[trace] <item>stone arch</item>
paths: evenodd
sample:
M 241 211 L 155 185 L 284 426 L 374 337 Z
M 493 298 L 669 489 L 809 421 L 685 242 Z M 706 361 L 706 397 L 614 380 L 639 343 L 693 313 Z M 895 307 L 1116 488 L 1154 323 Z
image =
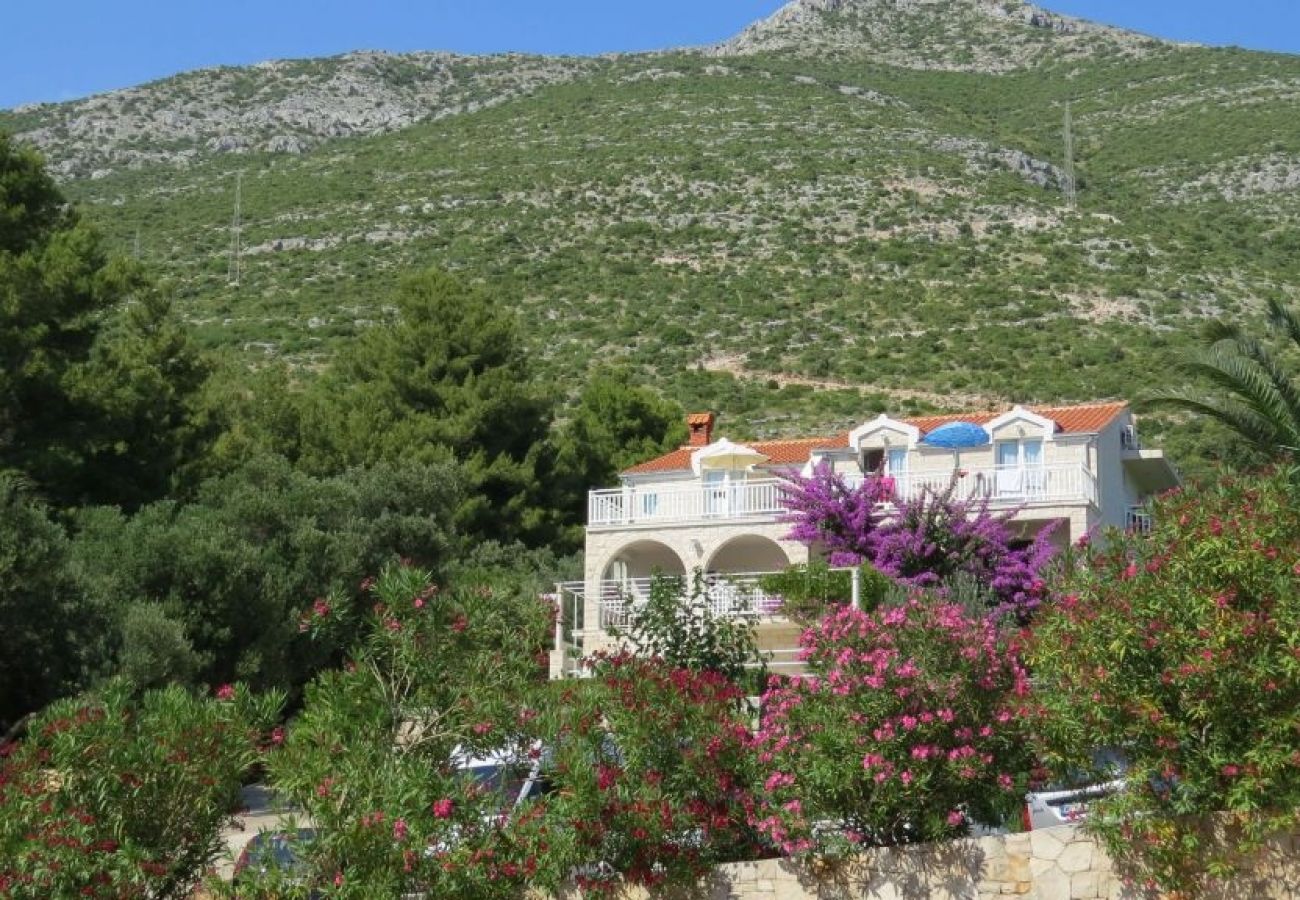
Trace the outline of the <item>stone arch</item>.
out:
M 768 537 L 753 534 L 734 537 L 720 545 L 711 555 L 705 568 L 705 572 L 725 574 L 784 571 L 792 562 L 785 549 L 776 541 Z
M 651 578 L 656 572 L 669 576 L 685 576 L 687 567 L 677 552 L 662 542 L 649 539 L 638 539 L 624 545 L 610 555 L 600 571 L 600 580 L 605 581 L 622 581 L 628 579 Z

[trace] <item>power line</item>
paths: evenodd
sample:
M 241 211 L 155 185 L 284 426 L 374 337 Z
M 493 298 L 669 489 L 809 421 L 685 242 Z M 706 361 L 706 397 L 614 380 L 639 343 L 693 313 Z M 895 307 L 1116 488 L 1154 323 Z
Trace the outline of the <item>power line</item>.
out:
M 230 286 L 238 287 L 240 283 L 241 269 L 242 205 L 242 171 L 236 173 L 236 186 L 234 208 L 231 230 L 231 249 L 228 276 Z
M 1064 120 L 1064 134 L 1065 152 L 1063 188 L 1068 206 L 1072 210 L 1077 209 L 1077 185 L 1075 171 L 1074 142 L 1072 124 L 1071 102 L 1067 100 L 1065 105 Z

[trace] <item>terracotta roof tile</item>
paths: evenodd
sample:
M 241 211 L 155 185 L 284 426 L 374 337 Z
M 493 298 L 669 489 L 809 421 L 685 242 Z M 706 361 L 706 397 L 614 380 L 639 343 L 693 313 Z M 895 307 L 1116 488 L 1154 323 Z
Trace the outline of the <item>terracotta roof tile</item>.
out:
M 713 413 L 704 413 L 691 413 L 686 416 L 686 421 L 688 425 L 710 425 L 714 418 Z
M 1092 433 L 1100 430 L 1128 406 L 1124 401 L 1111 403 L 1058 407 L 1044 407 L 1030 406 L 1026 408 L 1035 413 L 1056 422 L 1059 427 L 1059 433 Z M 1010 410 L 952 414 L 910 418 L 901 420 L 915 426 L 924 434 L 944 424 L 956 421 L 966 421 L 982 425 L 1004 414 Z
M 1060 433 L 1096 433 L 1127 408 L 1125 401 L 1060 407 L 1025 407 L 1031 411 L 1056 422 Z M 744 443 L 768 456 L 772 464 L 803 465 L 815 450 L 842 448 L 847 445 L 848 432 L 826 437 L 804 438 L 751 442 Z M 627 469 L 622 474 L 629 475 L 689 470 L 692 453 L 699 448 L 685 446 Z M 973 412 L 908 418 L 900 420 L 916 427 L 924 434 L 944 424 L 955 421 L 967 421 L 982 425 L 1007 412 L 1010 408 L 999 411 Z

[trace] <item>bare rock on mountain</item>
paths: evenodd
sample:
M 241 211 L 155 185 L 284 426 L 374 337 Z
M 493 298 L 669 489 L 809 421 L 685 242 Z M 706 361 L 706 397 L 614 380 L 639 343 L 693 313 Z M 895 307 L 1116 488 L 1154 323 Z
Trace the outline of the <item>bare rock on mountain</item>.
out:
M 1030 66 L 1044 61 L 1104 55 L 1142 56 L 1171 45 L 1137 33 L 1050 12 L 1023 0 L 793 0 L 770 17 L 752 25 L 733 38 L 705 51 L 714 55 L 727 56 L 774 52 L 827 56 L 866 56 L 877 62 L 911 68 L 962 71 L 1005 72 Z
M 444 53 L 393 54 L 365 51 L 319 60 L 270 61 L 243 68 L 226 67 L 196 71 L 132 88 L 65 103 L 24 108 L 24 116 L 37 119 L 37 126 L 18 130 L 16 137 L 44 152 L 58 177 L 87 177 L 93 172 L 157 164 L 185 165 L 195 160 L 197 147 L 209 153 L 262 152 L 300 154 L 326 139 L 392 132 L 414 124 L 493 105 L 578 76 L 592 68 L 593 60 L 516 55 L 470 57 Z

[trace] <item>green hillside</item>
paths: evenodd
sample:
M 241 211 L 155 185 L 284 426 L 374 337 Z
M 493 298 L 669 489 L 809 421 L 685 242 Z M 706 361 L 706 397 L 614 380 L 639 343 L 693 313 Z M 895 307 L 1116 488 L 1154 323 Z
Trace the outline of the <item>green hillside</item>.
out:
M 524 320 L 538 366 L 567 391 L 595 364 L 625 362 L 685 405 L 720 409 L 732 432 L 766 434 L 841 427 L 879 410 L 1136 396 L 1165 380 L 1207 316 L 1254 317 L 1266 295 L 1300 296 L 1300 57 L 1166 44 L 1062 21 L 989 17 L 1021 6 L 970 0 L 922 1 L 887 34 L 863 31 L 863 10 L 888 0 L 802 1 L 786 18 L 711 50 L 558 61 L 508 56 L 464 65 L 447 101 L 332 137 L 328 123 L 298 122 L 291 153 L 272 130 L 224 141 L 189 137 L 182 156 L 165 150 L 178 139 L 146 129 L 97 152 L 95 124 L 116 121 L 82 102 L 0 115 L 0 127 L 37 137 L 76 200 L 125 253 L 134 250 L 170 280 L 202 342 L 254 363 L 271 356 L 316 369 L 350 336 L 387 315 L 383 297 L 402 271 L 435 264 L 484 282 Z M 136 89 L 138 107 L 204 122 L 203 72 Z M 285 94 L 275 70 L 250 70 L 245 100 L 225 91 L 220 109 L 243 117 Z M 243 171 L 243 279 L 227 284 L 235 171 Z M 1062 128 L 1067 100 L 1072 106 L 1078 208 L 1065 202 Z M 951 24 L 975 16 L 999 30 L 983 44 L 954 48 Z M 1212 439 L 1176 422 L 1172 448 Z M 337 60 L 293 77 L 335 79 Z M 430 64 L 427 59 L 406 73 L 408 87 Z

